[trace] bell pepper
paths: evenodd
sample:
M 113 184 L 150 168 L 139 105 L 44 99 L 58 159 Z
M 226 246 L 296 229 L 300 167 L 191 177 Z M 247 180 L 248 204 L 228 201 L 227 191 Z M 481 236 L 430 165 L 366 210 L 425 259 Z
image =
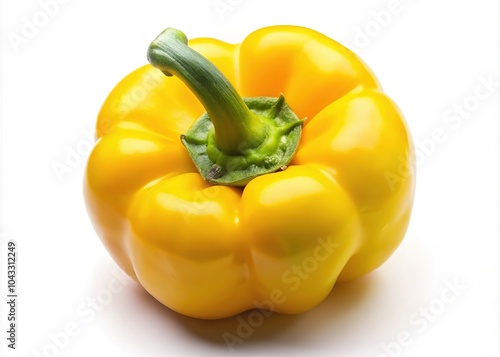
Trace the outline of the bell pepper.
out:
M 98 116 L 96 130 L 97 142 L 88 160 L 84 183 L 86 206 L 96 232 L 117 264 L 160 302 L 181 314 L 204 319 L 224 318 L 252 308 L 264 308 L 286 314 L 302 313 L 316 306 L 328 296 L 336 282 L 354 279 L 374 270 L 387 260 L 403 239 L 410 219 L 415 186 L 414 151 L 410 133 L 401 112 L 384 92 L 369 68 L 352 52 L 335 41 L 310 29 L 292 26 L 273 26 L 254 31 L 238 45 L 207 38 L 189 40 L 180 30 L 166 29 L 148 47 L 148 64 L 130 73 L 111 91 Z M 400 178 L 396 183 L 389 181 L 391 174 Z

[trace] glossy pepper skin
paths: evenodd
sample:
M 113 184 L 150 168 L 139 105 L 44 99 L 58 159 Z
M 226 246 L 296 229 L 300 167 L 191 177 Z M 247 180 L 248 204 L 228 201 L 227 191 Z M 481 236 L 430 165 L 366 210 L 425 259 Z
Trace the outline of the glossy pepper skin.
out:
M 97 124 L 97 142 L 88 161 L 84 186 L 86 205 L 96 232 L 118 265 L 163 304 L 182 314 L 203 319 L 224 318 L 255 307 L 264 301 L 273 301 L 272 310 L 283 313 L 301 313 L 318 305 L 330 292 L 336 282 L 353 279 L 376 269 L 392 254 L 404 237 L 410 218 L 415 188 L 414 151 L 408 128 L 399 109 L 382 91 L 377 79 L 357 56 L 335 41 L 313 30 L 291 26 L 274 26 L 255 31 L 237 45 L 206 38 L 191 40 L 189 46 L 209 59 L 226 77 L 242 97 L 270 96 L 277 97 L 282 93 L 299 118 L 305 118 L 298 150 L 286 169 L 256 177 L 243 187 L 213 185 L 204 181 L 179 139 L 205 111 L 197 98 L 178 77 L 167 77 L 150 65 L 139 68 L 123 79 L 110 93 L 99 114 Z

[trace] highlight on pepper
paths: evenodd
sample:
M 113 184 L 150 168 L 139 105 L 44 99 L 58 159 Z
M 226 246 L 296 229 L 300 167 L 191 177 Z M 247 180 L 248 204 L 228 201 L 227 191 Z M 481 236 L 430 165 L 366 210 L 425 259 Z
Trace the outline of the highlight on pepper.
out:
M 403 239 L 410 219 L 415 189 L 415 167 L 404 164 L 405 173 L 397 183 L 387 181 L 387 173 L 401 173 L 401 164 L 414 162 L 414 150 L 410 134 L 401 111 L 384 92 L 370 69 L 352 52 L 335 41 L 311 29 L 294 26 L 273 26 L 254 31 L 238 45 L 207 38 L 188 40 L 183 32 L 168 27 L 151 43 L 147 52 L 149 63 L 127 75 L 109 94 L 98 116 L 96 127 L 98 139 L 87 163 L 84 184 L 85 203 L 92 223 L 103 244 L 120 267 L 161 303 L 184 315 L 205 319 L 225 318 L 253 308 L 263 308 L 282 313 L 297 314 L 314 308 L 329 295 L 336 282 L 351 280 L 373 271 L 388 259 Z

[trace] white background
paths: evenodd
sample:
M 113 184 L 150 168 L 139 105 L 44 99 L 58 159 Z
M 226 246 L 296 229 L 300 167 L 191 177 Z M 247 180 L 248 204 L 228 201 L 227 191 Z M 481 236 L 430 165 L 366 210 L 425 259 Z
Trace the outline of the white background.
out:
M 2 1 L 2 173 L 1 272 L 1 351 L 6 353 L 6 241 L 13 238 L 18 244 L 18 348 L 11 356 L 164 356 L 168 355 L 303 356 L 499 356 L 499 345 L 499 177 L 499 6 L 494 0 L 454 1 L 408 0 L 308 1 L 220 0 L 231 7 L 221 14 L 216 11 L 213 0 L 66 1 L 44 18 L 40 0 L 8 1 Z M 359 280 L 337 286 L 327 300 L 311 312 L 297 316 L 272 315 L 230 352 L 222 337 L 225 332 L 237 335 L 238 317 L 217 321 L 201 321 L 181 316 L 160 305 L 132 281 L 114 278 L 120 273 L 92 229 L 85 210 L 81 188 L 86 155 L 68 160 L 68 152 L 89 147 L 85 132 L 93 130 L 98 110 L 109 91 L 127 73 L 146 62 L 145 53 L 149 42 L 165 27 L 178 27 L 190 37 L 214 37 L 230 42 L 239 42 L 254 29 L 273 24 L 294 24 L 313 28 L 341 42 L 360 55 L 375 72 L 387 92 L 402 108 L 419 150 L 417 192 L 411 224 L 404 242 L 383 267 Z M 27 38 L 21 32 L 26 21 L 38 21 L 39 28 Z M 58 176 L 53 169 L 56 164 L 68 165 L 70 171 Z M 68 327 L 76 335 L 66 338 L 60 333 Z M 491 80 L 497 83 L 488 90 L 481 82 Z M 13 45 L 15 35 L 25 38 L 23 43 Z M 458 115 L 453 122 L 444 121 L 445 116 Z M 108 285 L 112 284 L 120 292 L 110 293 Z M 455 292 L 446 289 L 455 284 Z

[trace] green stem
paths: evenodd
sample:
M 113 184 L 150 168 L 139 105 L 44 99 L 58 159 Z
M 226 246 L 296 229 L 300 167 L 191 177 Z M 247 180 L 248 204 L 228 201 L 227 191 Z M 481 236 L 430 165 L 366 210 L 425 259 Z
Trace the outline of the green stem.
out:
M 168 76 L 174 75 L 180 78 L 193 92 L 201 102 L 206 110 L 209 117 L 214 126 L 216 146 L 224 153 L 230 155 L 240 154 L 249 148 L 256 148 L 266 139 L 266 130 L 264 125 L 257 115 L 250 111 L 248 107 L 228 80 L 212 63 L 197 52 L 187 46 L 187 39 L 184 33 L 172 28 L 168 28 L 159 35 L 151 44 L 148 51 L 148 59 L 151 64 L 159 69 Z
M 206 110 L 180 138 L 194 164 L 204 179 L 209 183 L 242 187 L 256 177 L 285 169 L 292 159 L 299 145 L 302 127 L 302 122 L 289 107 L 282 95 L 278 97 L 265 97 L 241 98 L 231 84 L 211 62 L 200 54 L 187 46 L 187 38 L 181 31 L 170 28 L 161 33 L 151 44 L 148 50 L 148 61 L 168 76 L 174 75 L 180 78 L 200 100 Z

